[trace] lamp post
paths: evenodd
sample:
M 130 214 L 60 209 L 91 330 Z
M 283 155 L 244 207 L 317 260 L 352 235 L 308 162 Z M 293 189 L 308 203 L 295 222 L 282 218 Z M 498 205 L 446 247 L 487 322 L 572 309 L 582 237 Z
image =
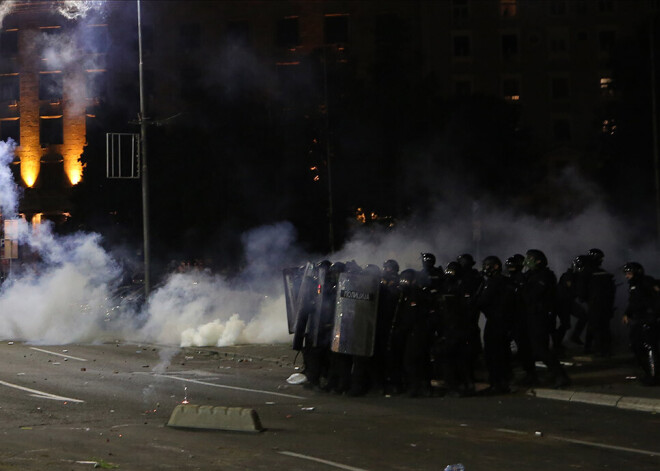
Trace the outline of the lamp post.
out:
M 136 0 L 137 8 L 138 44 L 139 66 L 139 88 L 140 110 L 139 114 L 140 132 L 141 168 L 142 190 L 143 228 L 143 246 L 144 268 L 144 285 L 145 299 L 148 298 L 150 291 L 150 253 L 149 230 L 149 205 L 148 182 L 147 147 L 147 121 L 145 107 L 144 91 L 143 70 L 142 32 L 141 23 L 141 4 L 140 0 Z

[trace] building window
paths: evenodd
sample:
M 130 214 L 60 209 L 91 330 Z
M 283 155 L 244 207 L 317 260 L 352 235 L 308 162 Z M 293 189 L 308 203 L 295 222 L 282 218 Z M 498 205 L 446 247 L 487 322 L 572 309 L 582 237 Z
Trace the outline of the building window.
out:
M 605 76 L 600 78 L 600 88 L 601 96 L 606 97 L 610 97 L 614 96 L 614 83 L 612 77 Z
M 187 51 L 192 50 L 198 50 L 201 46 L 201 26 L 197 23 L 190 23 L 188 24 L 184 24 L 180 26 L 180 46 L 182 49 Z
M 507 33 L 501 35 L 502 53 L 504 60 L 509 60 L 517 56 L 519 52 L 519 44 L 518 35 L 514 33 Z
M 84 32 L 82 38 L 84 50 L 89 53 L 103 53 L 107 52 L 109 43 L 107 25 L 90 25 Z
M 292 49 L 300 44 L 299 29 L 299 17 L 289 17 L 278 20 L 276 34 L 276 45 L 280 47 Z
M 555 77 L 551 79 L 551 95 L 552 99 L 557 100 L 564 100 L 569 98 L 569 82 L 568 78 L 564 77 Z
M 39 76 L 39 100 L 60 100 L 63 96 L 63 82 L 61 73 L 41 73 Z
M 63 120 L 61 116 L 57 116 L 53 117 L 40 117 L 40 143 L 42 147 L 46 147 L 50 145 L 54 145 L 63 144 Z
M 20 100 L 20 95 L 19 74 L 8 75 L 0 76 L 0 102 L 11 101 L 16 101 Z
M 93 99 L 106 99 L 105 77 L 106 77 L 105 71 L 88 71 L 86 77 L 86 98 Z
M 0 32 L 0 55 L 7 56 L 12 56 L 18 54 L 18 30 L 11 30 L 7 31 Z
M 226 38 L 228 42 L 238 44 L 248 45 L 250 42 L 250 25 L 248 21 L 244 20 L 237 20 L 235 21 L 231 21 L 227 23 Z
M 598 2 L 598 6 L 599 12 L 604 13 L 610 13 L 614 11 L 614 4 L 613 0 L 599 0 Z
M 560 141 L 567 141 L 571 140 L 571 128 L 569 120 L 565 118 L 557 118 L 553 120 L 553 136 L 555 140 Z
M 569 34 L 567 30 L 560 29 L 557 29 L 549 31 L 549 37 L 548 41 L 549 51 L 552 56 L 566 56 L 569 51 Z
M 550 14 L 558 16 L 562 16 L 566 15 L 567 11 L 567 9 L 566 0 L 551 0 L 550 3 Z
M 515 17 L 517 14 L 517 0 L 500 0 L 500 15 L 503 17 Z
M 452 39 L 453 43 L 453 54 L 454 58 L 469 58 L 471 55 L 471 51 L 470 36 L 461 34 L 459 35 L 454 35 Z
M 11 138 L 18 145 L 20 145 L 20 123 L 19 119 L 12 119 L 10 120 L 0 120 L 0 141 L 6 141 Z
M 469 18 L 469 7 L 468 0 L 452 0 L 452 15 L 455 20 L 463 20 Z
M 599 49 L 601 53 L 605 54 L 609 54 L 612 50 L 614 46 L 616 38 L 616 34 L 615 31 L 609 30 L 600 31 L 598 35 Z
M 398 45 L 404 39 L 404 25 L 401 19 L 395 14 L 391 14 L 379 14 L 376 16 L 375 29 L 375 41 L 377 46 L 390 47 Z
M 520 100 L 520 79 L 516 77 L 505 77 L 502 81 L 502 95 L 505 100 L 513 102 L 516 102 Z
M 332 14 L 330 15 L 326 15 L 324 19 L 324 40 L 325 44 L 346 44 L 349 40 L 349 15 L 345 14 Z

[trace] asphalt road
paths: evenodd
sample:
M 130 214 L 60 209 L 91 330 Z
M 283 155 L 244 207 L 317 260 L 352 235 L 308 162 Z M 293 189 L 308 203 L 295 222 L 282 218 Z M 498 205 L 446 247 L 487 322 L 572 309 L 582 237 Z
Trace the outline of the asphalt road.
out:
M 0 346 L 0 470 L 81 470 L 102 467 L 130 470 L 390 470 L 442 470 L 448 464 L 463 462 L 467 471 L 513 470 L 602 469 L 660 470 L 660 415 L 582 403 L 536 398 L 523 390 L 504 396 L 460 398 L 433 397 L 429 398 L 387 397 L 375 393 L 359 398 L 310 391 L 285 381 L 295 371 L 294 352 L 282 345 L 183 349 L 119 343 L 95 345 L 39 346 L 4 341 Z M 192 404 L 254 408 L 266 430 L 256 433 L 182 429 L 165 426 L 173 409 L 186 398 Z M 608 385 L 594 382 L 594 369 L 585 368 L 583 387 L 605 389 Z M 582 381 L 576 372 L 576 385 Z

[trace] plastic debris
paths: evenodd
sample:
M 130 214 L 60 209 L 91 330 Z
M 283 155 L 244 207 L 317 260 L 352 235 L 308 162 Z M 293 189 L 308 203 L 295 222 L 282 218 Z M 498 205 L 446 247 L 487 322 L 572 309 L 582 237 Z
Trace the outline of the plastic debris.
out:
M 463 464 L 459 463 L 455 464 L 451 464 L 446 466 L 444 470 L 445 471 L 465 471 L 465 468 Z
M 306 411 L 310 412 L 315 410 L 315 407 L 305 407 L 301 408 L 302 411 Z
M 542 437 L 543 435 L 544 434 L 540 431 L 536 431 L 535 434 L 536 437 Z
M 294 373 L 286 380 L 288 384 L 292 384 L 296 385 L 305 383 L 307 381 L 307 377 L 304 374 L 300 373 Z

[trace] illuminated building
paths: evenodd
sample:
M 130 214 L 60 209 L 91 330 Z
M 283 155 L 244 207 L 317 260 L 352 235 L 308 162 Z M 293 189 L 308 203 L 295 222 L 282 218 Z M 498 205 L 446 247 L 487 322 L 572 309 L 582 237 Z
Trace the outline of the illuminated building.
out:
M 615 134 L 621 125 L 609 112 L 618 95 L 610 58 L 617 45 L 635 38 L 647 28 L 653 2 L 617 0 L 447 0 L 439 1 L 393 0 L 357 1 L 253 0 L 195 1 L 143 1 L 143 37 L 147 104 L 153 116 L 164 118 L 188 112 L 184 119 L 195 120 L 195 96 L 201 88 L 227 88 L 226 70 L 218 70 L 215 61 L 228 43 L 245 45 L 241 58 L 255 63 L 233 73 L 263 72 L 257 77 L 245 75 L 246 81 L 261 82 L 264 108 L 284 107 L 282 97 L 295 96 L 305 58 L 322 50 L 335 65 L 342 64 L 367 88 L 377 86 L 381 74 L 400 74 L 412 89 L 433 78 L 436 95 L 447 100 L 462 96 L 481 94 L 502 98 L 517 108 L 519 124 L 534 136 L 538 159 L 550 169 L 580 157 L 598 136 Z M 136 83 L 135 13 L 134 2 L 106 2 L 109 8 L 125 10 L 102 18 L 68 19 L 52 10 L 53 1 L 18 2 L 3 20 L 0 38 L 0 138 L 13 137 L 18 144 L 16 166 L 31 213 L 69 212 L 66 191 L 86 176 L 79 160 L 86 143 L 87 124 L 101 95 L 108 94 L 108 100 L 126 93 L 124 85 Z M 371 189 L 374 197 L 383 199 L 388 189 L 396 186 L 397 171 L 382 174 Z M 364 156 L 356 175 L 371 167 L 386 172 L 387 166 L 379 165 L 380 152 Z M 66 60 L 66 38 L 76 31 L 76 60 Z M 309 163 L 315 180 L 320 180 L 317 161 Z M 98 165 L 105 165 L 105 156 L 98 156 Z M 63 50 L 51 45 L 64 42 Z M 57 182 L 50 189 L 46 179 Z

